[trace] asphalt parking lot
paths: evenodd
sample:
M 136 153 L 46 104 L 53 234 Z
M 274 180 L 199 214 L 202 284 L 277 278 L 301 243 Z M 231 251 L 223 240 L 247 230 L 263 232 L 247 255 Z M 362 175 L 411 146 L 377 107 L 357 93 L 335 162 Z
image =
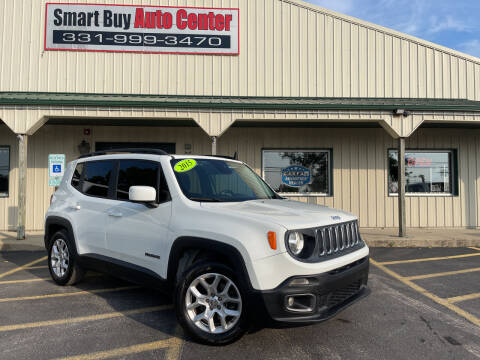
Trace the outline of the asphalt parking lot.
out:
M 157 292 L 99 274 L 89 273 L 83 282 L 74 287 L 58 287 L 50 280 L 44 252 L 0 252 L 0 359 L 103 359 L 107 358 L 142 359 L 396 359 L 480 359 L 480 248 L 395 249 L 379 248 L 371 250 L 372 264 L 369 284 L 373 292 L 367 299 L 354 305 L 327 322 L 314 325 L 291 328 L 263 328 L 253 330 L 238 342 L 225 347 L 209 347 L 191 342 L 177 325 L 172 306 L 166 298 Z

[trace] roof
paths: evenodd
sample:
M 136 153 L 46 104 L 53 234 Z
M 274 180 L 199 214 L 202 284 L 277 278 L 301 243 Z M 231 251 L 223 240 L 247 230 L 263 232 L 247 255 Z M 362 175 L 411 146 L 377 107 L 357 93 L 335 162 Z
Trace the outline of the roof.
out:
M 250 110 L 354 110 L 390 111 L 400 108 L 409 110 L 424 111 L 480 111 L 480 101 L 475 101 L 463 99 L 431 99 L 409 98 L 340 98 L 282 97 L 235 97 L 201 96 L 127 95 L 113 94 L 57 93 L 24 92 L 0 92 L 0 105 L 29 106 L 83 106 L 106 107 L 179 108 L 199 109 Z

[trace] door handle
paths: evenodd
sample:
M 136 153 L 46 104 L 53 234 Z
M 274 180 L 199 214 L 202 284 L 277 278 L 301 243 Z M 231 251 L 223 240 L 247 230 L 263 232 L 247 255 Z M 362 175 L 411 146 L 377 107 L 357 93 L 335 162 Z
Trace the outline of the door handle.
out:
M 123 216 L 123 214 L 118 212 L 110 211 L 112 212 L 108 212 L 108 214 L 109 216 L 119 218 Z
M 74 205 L 72 205 L 68 207 L 72 210 L 76 210 L 77 211 L 81 210 L 81 206 L 78 204 Z

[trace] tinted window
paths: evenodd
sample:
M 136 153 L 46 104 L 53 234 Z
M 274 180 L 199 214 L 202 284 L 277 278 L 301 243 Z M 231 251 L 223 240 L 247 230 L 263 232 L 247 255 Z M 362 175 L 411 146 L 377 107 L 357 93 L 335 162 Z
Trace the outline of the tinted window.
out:
M 186 161 L 184 160 L 172 160 L 171 164 L 174 169 L 177 180 L 185 196 L 194 201 L 203 202 L 238 202 L 261 199 L 273 199 L 278 197 L 256 173 L 243 164 L 231 161 L 203 159 L 196 159 L 195 164 L 191 169 L 183 172 L 175 167 L 178 163 Z
M 118 178 L 117 195 L 118 200 L 129 200 L 129 190 L 131 186 L 149 186 L 157 189 L 159 164 L 155 162 L 138 160 L 122 160 L 120 163 Z
M 86 170 L 83 183 L 82 184 L 82 191 L 84 194 L 99 197 L 108 197 L 108 192 L 109 184 L 113 168 L 114 162 L 112 161 L 94 161 L 86 163 Z
M 285 150 L 263 150 L 263 175 L 265 180 L 275 191 L 286 194 L 326 194 L 331 195 L 331 151 L 327 150 L 293 151 Z
M 83 171 L 84 164 L 83 163 L 79 163 L 76 167 L 74 173 L 72 177 L 71 184 L 73 187 L 80 191 L 81 190 L 80 187 L 81 176 Z
M 414 151 L 406 150 L 405 159 L 406 193 L 413 193 L 444 194 L 453 194 L 455 191 L 455 186 L 454 170 L 455 158 L 452 151 L 444 151 L 422 150 Z M 390 150 L 388 154 L 389 168 L 389 190 L 390 194 L 394 194 L 398 193 L 398 151 L 394 150 Z
M 9 181 L 10 159 L 10 147 L 0 147 L 0 196 L 4 197 L 8 196 L 9 190 Z

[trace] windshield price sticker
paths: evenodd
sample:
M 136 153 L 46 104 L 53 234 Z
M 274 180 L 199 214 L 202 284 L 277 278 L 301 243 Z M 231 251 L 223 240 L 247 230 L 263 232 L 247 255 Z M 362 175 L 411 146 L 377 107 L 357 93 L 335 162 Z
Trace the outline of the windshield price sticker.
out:
M 239 9 L 195 8 L 184 7 L 152 6 L 103 5 L 87 4 L 66 4 L 46 3 L 45 50 L 96 51 L 163 53 L 194 54 L 239 55 Z
M 174 168 L 175 172 L 182 173 L 187 172 L 193 169 L 197 166 L 197 162 L 195 160 L 191 159 L 185 159 L 187 160 L 180 161 L 180 162 L 176 164 Z

